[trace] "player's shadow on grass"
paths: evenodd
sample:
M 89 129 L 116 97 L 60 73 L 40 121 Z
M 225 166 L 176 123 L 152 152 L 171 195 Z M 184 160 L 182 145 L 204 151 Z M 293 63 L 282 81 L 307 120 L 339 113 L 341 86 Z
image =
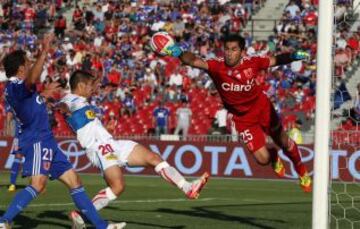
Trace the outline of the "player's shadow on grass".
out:
M 179 210 L 167 208 L 160 208 L 155 211 L 158 212 L 170 214 L 183 215 L 187 216 L 194 217 L 208 218 L 213 220 L 230 221 L 248 225 L 262 229 L 276 229 L 276 227 L 268 226 L 257 221 L 267 221 L 279 223 L 286 223 L 286 221 L 280 220 L 271 219 L 255 217 L 244 217 L 226 214 L 220 211 L 210 210 L 210 208 L 218 208 L 227 207 L 225 208 L 234 207 L 243 207 L 243 205 L 212 205 L 210 206 L 206 206 L 192 207 L 192 210 Z
M 176 229 L 180 229 L 187 228 L 183 225 L 173 226 L 165 226 L 157 224 L 148 223 L 140 222 L 130 221 L 126 221 L 127 224 L 137 225 L 150 227 L 155 228 L 161 228 Z
M 159 228 L 176 229 L 182 229 L 187 227 L 183 225 L 170 226 L 166 226 L 158 224 L 149 223 L 141 222 L 129 221 L 124 219 L 125 222 L 129 225 L 136 225 L 148 227 L 155 228 Z M 132 211 L 127 209 L 126 210 L 122 210 L 117 207 L 109 206 L 106 207 L 107 210 L 118 211 L 125 211 L 123 212 Z M 110 221 L 112 221 L 117 222 L 122 220 L 116 219 L 110 219 Z M 139 210 L 134 210 L 137 211 Z
M 21 213 L 14 218 L 14 223 L 12 228 L 16 229 L 17 228 L 23 228 L 32 229 L 37 228 L 41 226 L 47 225 L 63 227 L 64 228 L 68 228 L 70 227 L 70 223 L 66 224 L 52 221 L 51 218 L 53 218 L 67 222 L 68 220 L 67 216 L 62 213 L 58 211 L 47 211 L 39 214 L 35 217 L 32 216 L 31 218 Z M 26 210 L 25 209 L 25 214 L 30 211 L 32 210 L 30 209 Z M 0 211 L 0 215 L 4 215 L 4 211 Z

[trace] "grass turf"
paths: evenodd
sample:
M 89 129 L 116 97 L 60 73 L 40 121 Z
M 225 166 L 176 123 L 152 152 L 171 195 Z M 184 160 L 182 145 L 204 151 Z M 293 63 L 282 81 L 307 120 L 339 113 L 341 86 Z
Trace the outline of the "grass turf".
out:
M 117 201 L 101 211 L 103 217 L 114 222 L 127 221 L 127 229 L 136 228 L 202 228 L 211 229 L 250 228 L 273 229 L 289 228 L 293 229 L 300 228 L 311 228 L 311 202 L 312 194 L 304 194 L 295 182 L 264 180 L 221 179 L 215 178 L 211 179 L 199 199 L 194 201 L 186 200 L 181 192 L 158 177 L 149 177 L 127 176 L 126 181 L 127 186 L 125 192 Z M 67 213 L 74 208 L 65 186 L 56 180 L 48 183 L 46 192 L 37 199 L 15 219 L 14 228 L 70 228 L 70 223 L 67 217 Z M 82 174 L 81 178 L 88 193 L 91 197 L 106 185 L 99 175 L 86 175 Z M 7 192 L 8 173 L 1 173 L 0 178 L 0 213 L 2 214 L 15 194 Z M 19 178 L 19 184 L 25 185 L 27 181 Z

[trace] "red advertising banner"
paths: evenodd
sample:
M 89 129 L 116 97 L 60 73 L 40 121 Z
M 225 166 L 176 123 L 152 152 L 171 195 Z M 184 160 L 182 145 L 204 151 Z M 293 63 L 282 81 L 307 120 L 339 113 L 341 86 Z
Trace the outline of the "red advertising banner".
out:
M 211 176 L 241 178 L 262 178 L 277 179 L 270 166 L 264 166 L 258 165 L 254 159 L 252 154 L 248 152 L 238 143 L 209 142 L 157 141 L 138 141 L 142 144 L 159 154 L 167 161 L 178 169 L 183 174 L 189 176 L 198 176 L 207 171 L 213 175 Z M 332 156 L 330 160 L 332 178 L 348 181 L 360 180 L 360 147 L 355 147 L 352 145 L 343 145 L 331 151 Z M 97 168 L 93 167 L 87 158 L 85 152 L 75 139 L 63 138 L 58 139 L 59 146 L 72 163 L 74 167 L 78 172 L 93 173 L 100 172 Z M 10 152 L 12 145 L 12 138 L 2 138 L 0 141 L 0 148 L 2 153 L 0 155 L 0 171 L 11 165 L 12 159 L 7 152 Z M 312 145 L 303 145 L 299 147 L 303 161 L 308 168 L 311 175 L 314 153 Z M 297 177 L 296 173 L 289 159 L 285 156 L 283 152 L 279 150 L 279 154 L 286 166 L 286 177 L 291 179 Z M 155 174 L 152 168 L 132 167 L 126 167 L 125 172 L 129 174 Z

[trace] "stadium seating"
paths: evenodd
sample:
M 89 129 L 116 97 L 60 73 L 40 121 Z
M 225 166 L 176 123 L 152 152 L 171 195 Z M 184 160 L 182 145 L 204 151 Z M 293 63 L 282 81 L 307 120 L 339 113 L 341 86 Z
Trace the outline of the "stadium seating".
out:
M 211 57 L 221 53 L 220 44 L 216 41 L 221 35 L 221 27 L 214 31 L 208 31 L 198 25 L 206 23 L 209 28 L 216 28 L 220 26 L 230 26 L 229 30 L 237 30 L 233 25 L 221 24 L 221 20 L 238 20 L 242 12 L 248 13 L 243 5 L 229 3 L 218 6 L 191 3 L 182 1 L 179 8 L 172 4 L 160 5 L 158 9 L 149 5 L 139 4 L 133 14 L 122 13 L 119 8 L 128 7 L 127 3 L 118 3 L 110 0 L 103 8 L 109 10 L 101 15 L 94 14 L 94 7 L 80 8 L 76 15 L 76 25 L 68 19 L 69 28 L 66 32 L 64 38 L 60 37 L 52 53 L 51 63 L 47 69 L 48 79 L 42 81 L 43 86 L 53 80 L 57 80 L 62 77 L 67 79 L 72 70 L 81 68 L 93 71 L 96 75 L 104 79 L 99 93 L 94 100 L 102 113 L 105 126 L 110 122 L 112 116 L 116 118 L 111 131 L 116 135 L 143 135 L 152 134 L 154 130 L 152 113 L 160 101 L 165 101 L 165 105 L 170 111 L 170 118 L 169 129 L 173 130 L 176 126 L 176 109 L 181 106 L 181 99 L 177 98 L 182 88 L 189 101 L 193 116 L 189 134 L 208 134 L 216 112 L 220 106 L 221 101 L 214 91 L 207 75 L 202 72 L 197 73 L 189 72 L 187 68 L 181 66 L 178 59 L 170 57 L 157 57 L 149 51 L 147 43 L 151 34 L 159 28 L 147 26 L 141 21 L 146 21 L 150 25 L 156 25 L 173 34 L 181 45 L 192 50 L 198 50 L 203 57 Z M 286 11 L 281 19 L 285 22 L 282 29 L 276 33 L 266 41 L 248 43 L 248 48 L 253 48 L 255 54 L 272 55 L 297 48 L 303 48 L 312 54 L 312 58 L 308 63 L 297 66 L 289 66 L 267 72 L 258 79 L 272 99 L 282 116 L 284 128 L 291 128 L 300 114 L 304 115 L 308 121 L 312 122 L 315 106 L 315 101 L 313 83 L 311 78 L 316 69 L 314 66 L 316 50 L 314 43 L 305 42 L 299 47 L 294 42 L 292 35 L 293 31 L 287 29 L 287 23 L 304 20 L 311 20 L 307 17 L 316 17 L 316 5 L 306 4 L 300 6 L 300 18 L 290 18 Z M 15 32 L 15 28 L 10 27 L 8 31 L 0 31 L 0 42 L 4 47 L 12 41 L 16 39 L 16 48 L 26 48 L 33 56 L 36 46 L 36 39 L 34 48 L 32 42 L 22 41 L 21 33 Z M 344 42 L 350 47 L 345 50 L 351 62 L 359 57 L 359 33 L 347 33 L 345 37 L 350 37 Z M 56 135 L 66 136 L 72 134 L 63 117 L 58 112 L 54 112 L 54 118 L 56 122 L 54 129 Z M 124 92 L 129 92 L 134 101 L 134 113 L 130 114 L 126 112 L 125 105 L 120 101 L 124 99 Z M 169 85 L 171 76 L 176 72 L 182 75 L 182 85 Z M 304 23 L 308 26 L 299 35 L 299 40 L 311 33 L 312 23 Z M 116 32 L 113 36 L 105 36 L 104 27 L 107 32 L 112 25 Z M 155 81 L 145 77 L 145 68 L 155 75 Z M 289 107 L 289 98 L 297 99 L 297 93 L 304 96 Z M 110 71 L 118 73 L 119 80 L 108 77 Z M 28 35 L 33 35 L 32 31 L 38 31 L 27 27 L 22 30 Z M 50 3 L 46 7 L 48 19 L 52 20 Z M 182 31 L 182 24 L 176 21 L 177 17 L 189 25 Z M 275 50 L 269 48 L 276 39 L 284 42 L 275 44 Z M 342 66 L 339 72 L 340 76 L 349 69 Z M 4 122 L 6 113 L 2 111 L 0 115 L 0 121 Z M 165 97 L 167 90 L 172 91 L 172 98 Z M 19 18 L 14 19 L 16 23 L 20 23 L 22 15 L 20 10 Z M 203 12 L 205 16 L 201 18 L 196 16 L 198 11 Z M 37 5 L 33 5 L 36 12 L 35 17 L 39 14 Z M 74 50 L 75 58 L 70 57 L 70 50 Z M 255 5 L 253 13 L 257 11 L 261 5 Z M 243 23 L 250 18 L 244 14 Z M 296 91 L 300 84 L 303 93 Z M 4 83 L 0 83 L 0 91 L 3 91 Z M 176 12 L 170 16 L 163 12 Z M 219 12 L 225 12 L 221 19 Z M 172 26 L 180 29 L 176 32 Z M 2 48 L 6 53 L 10 49 Z M 4 125 L 0 124 L 0 128 L 4 130 Z

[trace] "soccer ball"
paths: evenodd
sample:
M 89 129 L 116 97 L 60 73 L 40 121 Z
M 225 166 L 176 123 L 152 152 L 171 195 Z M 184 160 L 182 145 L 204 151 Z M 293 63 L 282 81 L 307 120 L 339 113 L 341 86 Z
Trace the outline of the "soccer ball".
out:
M 155 52 L 161 55 L 167 55 L 166 48 L 175 44 L 174 39 L 166 32 L 157 32 L 151 37 L 150 44 L 151 49 Z

